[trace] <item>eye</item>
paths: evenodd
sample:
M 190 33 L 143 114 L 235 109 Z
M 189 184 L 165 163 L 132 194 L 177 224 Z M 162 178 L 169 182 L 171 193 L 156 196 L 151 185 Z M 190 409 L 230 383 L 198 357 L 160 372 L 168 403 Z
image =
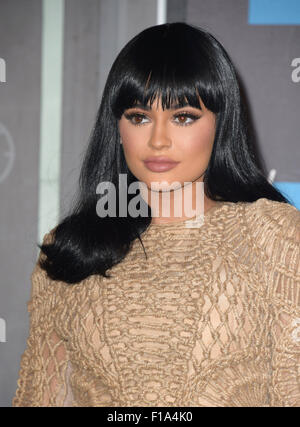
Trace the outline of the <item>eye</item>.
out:
M 183 112 L 177 114 L 173 116 L 175 119 L 174 122 L 175 121 L 176 125 L 183 126 L 185 126 L 190 125 L 201 117 L 191 113 L 187 112 Z M 135 126 L 139 126 L 145 124 L 145 122 L 143 122 L 143 119 L 147 119 L 147 118 L 144 114 L 140 113 L 132 112 L 134 113 L 124 113 L 125 118 L 132 124 Z M 190 119 L 189 123 L 188 121 L 187 123 L 186 119 Z M 180 121 L 176 122 L 175 120 L 177 119 Z M 183 117 L 184 121 L 181 121 Z
M 133 125 L 138 126 L 144 124 L 141 120 L 145 118 L 146 116 L 144 114 L 138 113 L 124 113 L 125 118 L 130 121 Z M 136 122 L 134 119 L 136 119 L 136 118 L 141 121 Z
M 192 124 L 192 123 L 200 118 L 200 116 L 197 116 L 191 113 L 183 112 L 181 113 L 179 113 L 174 116 L 177 120 L 178 117 L 180 119 L 179 122 L 175 123 L 178 124 L 180 126 L 186 126 Z M 184 119 L 188 119 L 187 118 L 191 120 L 190 122 L 184 122 L 181 120 L 182 118 Z

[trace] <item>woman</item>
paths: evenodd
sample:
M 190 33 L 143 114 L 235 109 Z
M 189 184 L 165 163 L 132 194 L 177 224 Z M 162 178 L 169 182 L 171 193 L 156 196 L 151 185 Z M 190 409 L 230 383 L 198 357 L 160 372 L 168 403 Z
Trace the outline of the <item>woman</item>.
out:
M 179 22 L 147 28 L 128 42 L 116 59 L 109 74 L 93 132 L 82 167 L 77 202 L 70 212 L 55 228 L 45 235 L 38 262 L 32 274 L 32 294 L 28 307 L 31 317 L 27 347 L 23 355 L 14 406 L 300 406 L 299 364 L 300 350 L 299 266 L 300 260 L 299 239 L 300 213 L 268 181 L 258 167 L 250 141 L 235 70 L 225 50 L 212 35 L 194 26 Z M 140 194 L 138 206 L 145 214 L 136 215 L 135 193 L 128 191 L 130 184 L 138 183 Z M 153 157 L 164 156 L 176 163 L 164 165 L 146 161 Z M 167 216 L 160 205 L 166 194 L 170 195 L 171 207 Z M 117 215 L 104 217 L 103 211 L 114 201 Z M 182 190 L 193 211 L 178 210 L 185 203 L 179 195 Z M 117 191 L 103 192 L 102 183 L 109 183 Z M 203 212 L 204 224 L 196 221 Z M 197 184 L 205 191 L 197 193 Z M 124 199 L 128 211 L 124 215 Z

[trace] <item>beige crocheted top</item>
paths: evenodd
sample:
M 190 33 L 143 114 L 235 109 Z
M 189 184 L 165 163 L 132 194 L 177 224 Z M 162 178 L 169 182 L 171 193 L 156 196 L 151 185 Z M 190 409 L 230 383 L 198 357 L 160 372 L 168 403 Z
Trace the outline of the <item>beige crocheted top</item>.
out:
M 141 235 L 148 259 L 139 240 L 135 240 L 131 250 L 123 261 L 108 271 L 113 277 L 109 279 L 94 275 L 75 285 L 51 281 L 37 265 L 32 274 L 32 295 L 28 305 L 30 316 L 30 329 L 26 349 L 22 357 L 17 390 L 12 406 L 214 406 L 218 407 L 300 406 L 300 211 L 291 205 L 262 198 L 252 203 L 220 202 L 208 211 L 201 227 L 187 228 L 184 221 L 162 224 L 153 224 Z M 52 232 L 45 235 L 44 242 L 48 242 Z

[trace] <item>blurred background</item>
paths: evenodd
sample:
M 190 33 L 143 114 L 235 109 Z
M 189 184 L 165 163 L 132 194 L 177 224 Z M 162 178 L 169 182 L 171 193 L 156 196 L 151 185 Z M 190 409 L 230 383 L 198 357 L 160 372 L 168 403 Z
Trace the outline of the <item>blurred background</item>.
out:
M 26 304 L 30 297 L 31 282 L 30 278 L 38 253 L 37 244 L 67 210 L 76 188 L 81 163 L 94 122 L 108 72 L 118 53 L 129 39 L 145 28 L 162 23 L 179 21 L 197 25 L 209 31 L 222 43 L 234 62 L 246 96 L 259 151 L 263 160 L 266 176 L 296 207 L 300 209 L 300 19 L 300 0 L 45 0 L 0 0 L 0 255 L 0 407 L 10 406 L 16 389 L 21 354 L 25 350 L 29 321 Z

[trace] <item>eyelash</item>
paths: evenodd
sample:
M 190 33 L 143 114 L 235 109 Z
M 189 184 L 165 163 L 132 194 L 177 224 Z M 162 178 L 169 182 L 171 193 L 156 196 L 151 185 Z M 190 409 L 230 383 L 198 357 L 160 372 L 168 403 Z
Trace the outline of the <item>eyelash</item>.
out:
M 183 124 L 175 123 L 176 125 L 181 126 L 188 126 L 192 124 L 201 117 L 188 112 L 184 112 L 174 115 L 175 119 L 176 118 L 184 116 L 183 117 L 194 119 L 192 123 L 187 123 Z M 133 112 L 134 113 L 124 113 L 125 118 L 130 121 L 130 123 L 134 125 L 135 126 L 141 126 L 145 124 L 146 123 L 135 123 L 131 122 L 131 119 L 136 116 L 144 118 L 147 116 L 141 113 L 137 113 Z

